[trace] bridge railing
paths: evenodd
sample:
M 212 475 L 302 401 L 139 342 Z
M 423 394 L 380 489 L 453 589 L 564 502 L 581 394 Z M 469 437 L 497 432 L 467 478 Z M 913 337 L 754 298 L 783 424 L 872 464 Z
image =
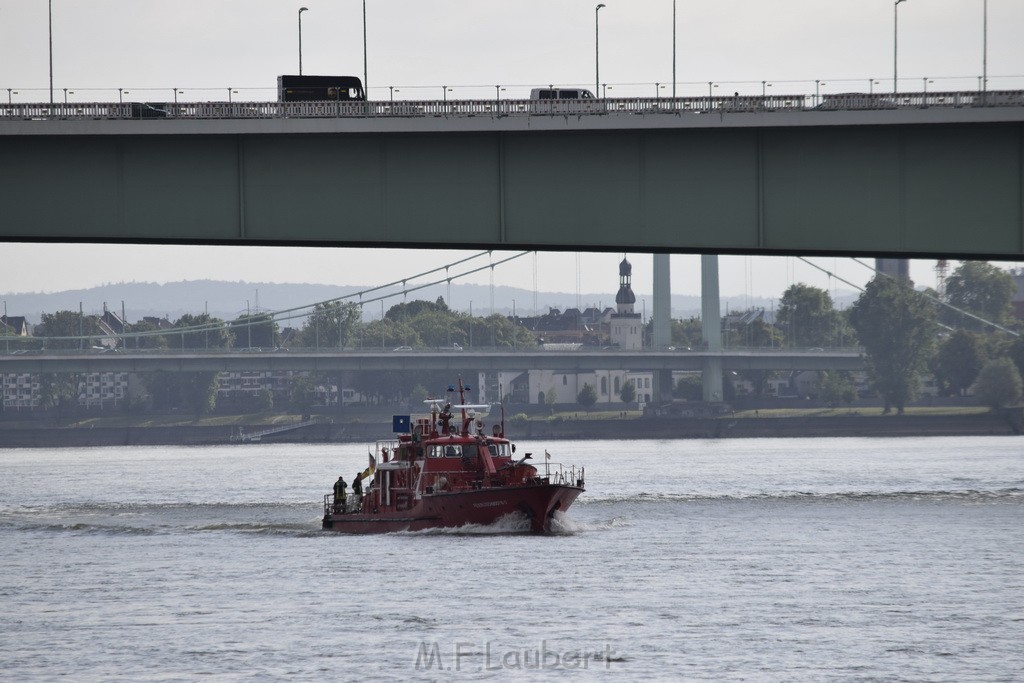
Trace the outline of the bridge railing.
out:
M 845 111 L 942 107 L 1024 107 L 1024 90 L 929 92 L 892 94 L 854 93 L 815 95 L 790 95 L 627 98 L 577 100 L 489 100 L 296 102 L 180 102 L 51 103 L 11 103 L 0 106 L 0 121 L 49 120 L 71 120 L 264 119 L 385 118 L 563 116 L 607 115 L 612 114 L 669 115 L 791 111 Z
M 529 354 L 543 355 L 555 353 L 604 354 L 645 354 L 652 353 L 681 355 L 706 354 L 708 350 L 700 348 L 672 348 L 618 349 L 581 346 L 576 349 L 551 350 L 535 347 L 467 346 L 459 350 L 448 347 L 424 347 L 407 350 L 398 350 L 387 347 L 347 347 L 342 349 L 323 347 L 300 347 L 256 349 L 252 348 L 194 348 L 190 347 L 144 348 L 126 347 L 114 349 L 87 348 L 83 349 L 33 348 L 15 348 L 13 337 L 11 349 L 7 354 L 0 345 L 0 356 L 67 357 L 110 355 L 132 355 L 165 356 L 188 355 L 219 356 L 230 355 L 269 356 L 309 354 L 328 356 L 343 354 L 380 354 L 397 357 L 431 354 L 471 355 L 475 353 L 500 354 Z M 809 355 L 860 354 L 865 351 L 860 347 L 774 347 L 731 345 L 718 352 L 724 354 L 750 353 L 786 355 L 801 354 Z M 41 338 L 16 338 L 24 343 L 33 342 L 38 344 Z

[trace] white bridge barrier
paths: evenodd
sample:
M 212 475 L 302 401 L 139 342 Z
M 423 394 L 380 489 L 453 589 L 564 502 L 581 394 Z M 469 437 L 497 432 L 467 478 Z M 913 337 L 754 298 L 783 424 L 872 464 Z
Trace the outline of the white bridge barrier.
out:
M 718 96 L 710 97 L 559 100 L 493 100 L 285 102 L 214 102 L 182 103 L 144 102 L 105 103 L 36 103 L 0 105 L 0 122 L 16 120 L 112 120 L 340 118 L 438 117 L 581 116 L 617 114 L 670 115 L 788 111 L 844 111 L 894 109 L 1008 107 L 1024 107 L 1024 90 L 1006 91 L 971 91 L 886 94 L 854 93 L 820 95 Z

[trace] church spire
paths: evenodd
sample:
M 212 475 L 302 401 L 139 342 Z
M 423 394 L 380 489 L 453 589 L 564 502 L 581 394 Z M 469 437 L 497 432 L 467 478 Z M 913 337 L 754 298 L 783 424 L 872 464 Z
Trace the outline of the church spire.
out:
M 635 304 L 636 298 L 631 288 L 631 272 L 632 268 L 630 262 L 624 257 L 619 266 L 620 286 L 615 299 L 617 307 L 617 312 L 621 314 L 628 313 L 633 313 L 633 305 Z

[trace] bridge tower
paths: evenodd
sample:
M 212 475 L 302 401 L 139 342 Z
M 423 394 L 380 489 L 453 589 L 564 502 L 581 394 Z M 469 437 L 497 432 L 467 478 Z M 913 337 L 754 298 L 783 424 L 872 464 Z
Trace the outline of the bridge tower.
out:
M 714 354 L 720 354 L 722 350 L 721 317 L 719 292 L 718 255 L 701 255 L 701 264 L 702 332 L 707 351 Z M 704 359 L 702 371 L 703 391 L 703 400 L 707 402 L 721 402 L 723 398 L 722 356 L 718 355 Z
M 670 269 L 670 255 L 666 253 L 654 253 L 653 258 L 653 321 L 652 345 L 654 349 L 666 349 L 671 343 L 671 292 Z M 652 389 L 652 395 L 656 401 L 667 401 L 672 399 L 672 374 L 670 370 L 663 370 L 654 372 L 654 385 Z

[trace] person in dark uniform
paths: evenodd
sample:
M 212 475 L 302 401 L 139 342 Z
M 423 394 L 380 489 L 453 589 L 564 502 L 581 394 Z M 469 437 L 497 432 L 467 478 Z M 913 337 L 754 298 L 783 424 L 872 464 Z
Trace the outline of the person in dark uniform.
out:
M 346 493 L 347 485 L 342 476 L 340 476 L 334 486 L 334 506 L 335 512 L 345 513 L 347 508 L 346 501 Z
M 358 472 L 353 481 L 352 486 L 353 493 L 355 497 L 355 504 L 358 508 L 361 505 L 362 493 L 361 474 Z

